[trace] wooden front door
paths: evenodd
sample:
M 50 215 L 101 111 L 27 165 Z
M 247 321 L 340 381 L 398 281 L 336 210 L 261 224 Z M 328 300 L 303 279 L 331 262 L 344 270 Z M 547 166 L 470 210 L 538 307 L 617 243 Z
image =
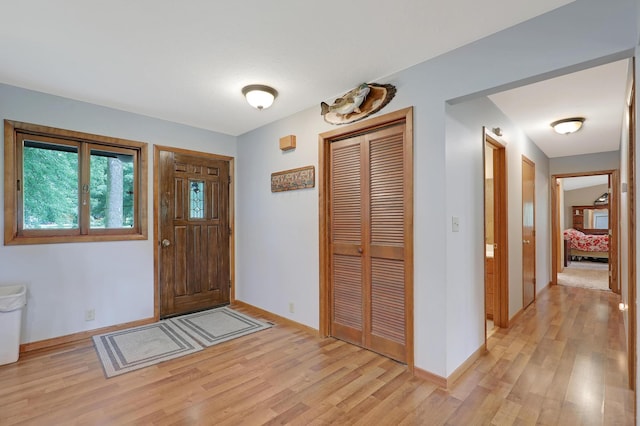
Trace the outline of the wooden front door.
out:
M 522 253 L 523 275 L 523 309 L 535 300 L 536 287 L 535 262 L 536 245 L 535 236 L 535 164 L 530 160 L 523 156 L 522 161 Z
M 160 176 L 160 261 L 159 274 L 161 307 L 159 316 L 166 317 L 206 309 L 229 303 L 230 276 L 229 255 L 229 162 L 225 161 L 173 152 L 161 151 L 159 168 Z
M 407 213 L 405 171 L 405 124 L 398 125 L 331 143 L 329 164 L 330 174 L 329 212 L 330 216 L 329 251 L 331 265 L 330 276 L 331 309 L 330 330 L 331 335 L 385 355 L 402 362 L 407 362 L 407 317 L 406 303 L 408 282 L 405 243 Z

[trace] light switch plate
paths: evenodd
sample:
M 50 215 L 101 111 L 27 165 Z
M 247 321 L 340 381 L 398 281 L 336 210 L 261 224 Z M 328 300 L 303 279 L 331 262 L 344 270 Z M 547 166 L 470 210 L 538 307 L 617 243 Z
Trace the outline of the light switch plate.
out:
M 460 222 L 460 221 L 459 217 L 454 217 L 456 216 L 452 217 L 452 232 L 459 232 Z

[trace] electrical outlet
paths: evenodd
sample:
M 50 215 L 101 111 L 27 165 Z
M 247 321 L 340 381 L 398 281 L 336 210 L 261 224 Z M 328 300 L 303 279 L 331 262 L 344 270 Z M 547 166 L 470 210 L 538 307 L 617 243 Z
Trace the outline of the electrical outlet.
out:
M 289 311 L 290 313 L 294 313 L 295 311 L 295 307 L 293 302 L 289 302 Z
M 90 309 L 85 311 L 85 321 L 91 321 L 95 320 L 95 309 Z

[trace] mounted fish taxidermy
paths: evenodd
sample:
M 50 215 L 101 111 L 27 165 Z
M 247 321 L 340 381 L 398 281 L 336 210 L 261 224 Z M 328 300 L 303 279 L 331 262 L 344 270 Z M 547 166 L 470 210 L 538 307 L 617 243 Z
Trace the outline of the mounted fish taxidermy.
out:
M 337 125 L 351 123 L 363 119 L 372 114 L 377 112 L 387 105 L 395 95 L 396 91 L 395 85 L 387 84 L 382 85 L 374 83 L 369 84 L 363 83 L 336 100 L 330 105 L 324 102 L 321 103 L 321 114 L 326 122 Z

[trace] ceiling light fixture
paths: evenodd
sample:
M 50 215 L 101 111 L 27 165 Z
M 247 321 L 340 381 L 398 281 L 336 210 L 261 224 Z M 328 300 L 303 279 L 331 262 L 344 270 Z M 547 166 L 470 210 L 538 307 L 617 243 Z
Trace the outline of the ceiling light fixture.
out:
M 582 126 L 585 120 L 585 117 L 574 117 L 555 121 L 550 125 L 557 133 L 566 135 L 568 134 L 577 132 Z
M 248 85 L 243 88 L 242 92 L 246 99 L 249 104 L 258 110 L 262 110 L 270 107 L 277 96 L 277 91 L 269 86 L 263 85 Z

